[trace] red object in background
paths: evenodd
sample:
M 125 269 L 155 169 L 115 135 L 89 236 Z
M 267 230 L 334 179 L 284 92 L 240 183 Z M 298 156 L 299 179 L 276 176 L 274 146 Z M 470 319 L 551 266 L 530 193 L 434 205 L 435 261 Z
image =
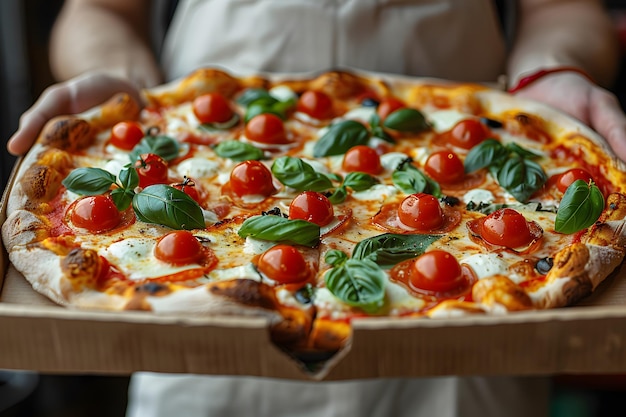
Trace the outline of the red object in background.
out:
M 621 46 L 621 50 L 626 54 L 626 11 L 620 11 L 618 12 L 616 11 L 612 13 L 613 20 L 614 20 L 619 39 L 620 44 Z

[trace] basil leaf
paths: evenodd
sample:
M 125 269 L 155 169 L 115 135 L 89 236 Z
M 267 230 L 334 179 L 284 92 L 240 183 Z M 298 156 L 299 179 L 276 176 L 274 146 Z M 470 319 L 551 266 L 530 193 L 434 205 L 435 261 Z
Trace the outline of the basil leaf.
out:
M 229 129 L 233 127 L 238 124 L 241 118 L 237 113 L 234 113 L 232 117 L 228 120 L 224 122 L 204 123 L 199 125 L 198 128 L 202 130 L 206 131 L 210 133 L 217 131 L 221 131 Z
M 518 155 L 514 155 L 504 163 L 499 170 L 497 175 L 498 183 L 518 200 L 523 203 L 528 201 L 531 196 L 544 185 L 547 180 L 547 176 L 540 165 L 535 162 L 523 158 Z
M 333 295 L 349 305 L 360 308 L 369 313 L 375 313 L 383 305 L 385 293 L 385 273 L 379 268 L 377 264 L 369 260 L 363 260 L 349 259 L 339 267 L 335 267 L 328 271 L 325 276 L 325 282 L 328 289 Z
M 334 267 L 337 267 L 342 265 L 348 260 L 348 256 L 342 251 L 338 250 L 329 250 L 326 254 L 324 258 L 325 262 Z
M 84 167 L 75 169 L 62 181 L 62 184 L 70 191 L 80 195 L 100 195 L 106 193 L 116 181 L 116 176 L 100 168 Z
M 506 145 L 507 150 L 510 152 L 515 153 L 522 157 L 530 159 L 538 158 L 543 156 L 539 154 L 531 151 L 522 147 L 516 143 L 515 142 L 511 142 Z
M 299 191 L 314 191 L 321 192 L 329 189 L 333 186 L 331 180 L 325 175 L 314 170 L 312 166 L 298 158 L 286 156 L 283 156 L 274 161 L 271 168 L 273 175 L 283 184 Z
M 342 186 L 348 187 L 356 191 L 361 191 L 366 190 L 378 183 L 378 180 L 374 177 L 366 173 L 360 172 L 351 172 L 346 175 Z
M 262 150 L 250 144 L 234 140 L 225 140 L 227 141 L 220 142 L 214 149 L 217 155 L 223 158 L 228 158 L 235 161 L 258 160 L 263 159 L 264 155 Z
M 398 131 L 416 133 L 429 129 L 431 127 L 421 112 L 412 108 L 401 108 L 390 113 L 383 122 L 383 126 L 390 129 Z
M 137 160 L 141 154 L 154 153 L 169 162 L 179 156 L 179 146 L 177 141 L 170 137 L 162 135 L 157 136 L 146 136 L 134 147 L 130 155 L 132 163 Z
M 249 88 L 244 91 L 237 99 L 237 103 L 245 107 L 249 106 L 253 102 L 264 99 L 277 101 L 276 99 L 270 95 L 268 91 L 264 89 L 260 88 Z
M 269 215 L 262 215 L 248 218 L 243 223 L 238 232 L 239 236 L 243 238 L 250 237 L 263 240 L 296 244 L 310 247 L 314 247 L 319 243 L 320 235 L 320 227 L 313 223 L 302 220 L 291 220 L 281 216 Z
M 139 185 L 139 175 L 136 169 L 131 167 L 127 167 L 120 171 L 119 176 L 119 181 L 121 185 L 121 188 L 132 191 Z
M 135 213 L 138 219 L 144 222 L 157 224 L 169 227 L 175 229 L 184 229 L 188 230 L 197 229 L 201 229 L 205 227 L 204 218 L 201 207 L 192 198 L 182 191 L 170 186 L 162 184 L 157 184 L 146 187 L 142 192 L 134 195 L 132 203 Z
M 438 183 L 428 177 L 419 170 L 409 160 L 400 164 L 396 170 L 392 174 L 392 182 L 398 189 L 406 194 L 423 193 L 428 193 L 438 197 L 442 194 Z
M 333 204 L 338 204 L 342 203 L 346 200 L 347 196 L 347 191 L 346 187 L 342 185 L 334 190 L 334 192 L 328 197 L 330 202 Z
M 135 194 L 133 190 L 118 188 L 111 191 L 110 195 L 113 202 L 118 210 L 119 211 L 125 211 L 131 205 L 133 198 Z
M 344 154 L 351 148 L 358 145 L 365 145 L 369 140 L 370 135 L 366 127 L 362 124 L 353 120 L 345 120 L 338 123 L 331 125 L 328 130 L 315 144 L 313 150 L 314 157 L 320 157 Z
M 565 192 L 558 209 L 555 221 L 555 230 L 560 233 L 571 234 L 584 229 L 594 224 L 603 212 L 605 203 L 602 193 L 595 184 L 589 184 L 582 180 L 576 180 L 569 186 Z
M 413 258 L 422 254 L 432 243 L 441 238 L 441 235 L 403 234 L 395 234 L 387 233 L 366 239 L 358 243 L 354 248 L 352 255 L 352 259 L 367 259 L 373 261 L 383 268 L 389 268 L 402 261 Z
M 383 128 L 380 123 L 380 117 L 378 113 L 374 112 L 371 117 L 369 122 L 371 135 L 390 143 L 395 143 L 395 141 Z
M 485 140 L 472 148 L 469 151 L 464 162 L 465 170 L 466 173 L 470 173 L 497 163 L 504 160 L 508 156 L 509 152 L 498 140 L 489 138 Z

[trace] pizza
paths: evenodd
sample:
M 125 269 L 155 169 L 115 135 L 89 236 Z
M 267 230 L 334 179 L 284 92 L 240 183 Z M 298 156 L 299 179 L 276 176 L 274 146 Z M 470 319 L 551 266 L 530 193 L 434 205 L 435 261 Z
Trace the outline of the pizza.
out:
M 595 132 L 553 109 L 483 85 L 345 71 L 330 71 L 306 76 L 238 75 L 207 67 L 164 86 L 144 91 L 145 104 L 121 94 L 85 113 L 51 119 L 19 167 L 7 201 L 7 218 L 1 230 L 10 260 L 36 290 L 69 309 L 143 310 L 153 314 L 265 316 L 274 343 L 300 361 L 327 358 L 349 345 L 353 320 L 385 318 L 421 320 L 557 308 L 571 305 L 593 292 L 622 262 L 625 254 L 626 170 Z

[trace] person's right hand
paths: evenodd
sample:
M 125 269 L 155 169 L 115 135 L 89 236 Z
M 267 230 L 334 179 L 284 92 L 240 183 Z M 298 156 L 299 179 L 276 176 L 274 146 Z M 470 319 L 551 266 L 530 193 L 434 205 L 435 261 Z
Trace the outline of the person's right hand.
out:
M 138 103 L 142 103 L 140 92 L 130 81 L 104 73 L 94 72 L 85 74 L 62 83 L 56 84 L 46 89 L 32 107 L 21 116 L 18 129 L 7 142 L 7 150 L 14 155 L 23 155 L 28 151 L 37 138 L 45 124 L 52 118 L 60 115 L 80 113 L 104 102 L 117 93 L 122 92 L 130 94 Z

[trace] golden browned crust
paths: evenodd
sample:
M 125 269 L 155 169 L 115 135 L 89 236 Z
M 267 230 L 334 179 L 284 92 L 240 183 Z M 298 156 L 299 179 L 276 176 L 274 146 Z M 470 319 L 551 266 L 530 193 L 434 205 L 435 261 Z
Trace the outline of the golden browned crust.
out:
M 27 169 L 19 180 L 20 184 L 25 195 L 33 202 L 48 202 L 55 196 L 61 184 L 64 177 L 59 171 L 50 166 L 36 164 Z
M 70 282 L 75 291 L 81 291 L 86 288 L 96 288 L 97 279 L 102 269 L 101 261 L 96 251 L 91 249 L 73 248 L 61 261 L 61 269 L 64 275 Z
M 100 109 L 100 113 L 91 118 L 90 121 L 94 128 L 98 129 L 110 127 L 119 122 L 129 120 L 138 120 L 140 113 L 140 106 L 131 96 L 125 93 L 118 93 L 102 105 Z
M 334 351 L 339 349 L 344 346 L 347 341 L 350 337 L 352 332 L 350 324 L 346 322 L 323 319 L 316 319 L 314 322 L 310 337 L 310 347 L 314 349 L 325 351 Z
M 417 107 L 429 107 L 450 108 L 471 114 L 478 114 L 482 112 L 483 108 L 481 103 L 475 96 L 476 91 L 487 89 L 485 87 L 477 85 L 469 84 L 462 85 L 458 84 L 443 85 L 425 84 L 406 89 L 405 99 L 409 105 Z
M 534 307 L 530 298 L 522 288 L 507 277 L 503 275 L 495 275 L 480 280 L 472 287 L 472 296 L 473 300 L 490 308 L 501 306 L 508 311 L 513 311 L 526 310 Z
M 49 121 L 44 128 L 39 138 L 39 142 L 45 147 L 57 148 L 70 152 L 74 152 L 84 148 L 92 143 L 95 133 L 89 122 L 79 118 L 71 116 L 61 116 Z

